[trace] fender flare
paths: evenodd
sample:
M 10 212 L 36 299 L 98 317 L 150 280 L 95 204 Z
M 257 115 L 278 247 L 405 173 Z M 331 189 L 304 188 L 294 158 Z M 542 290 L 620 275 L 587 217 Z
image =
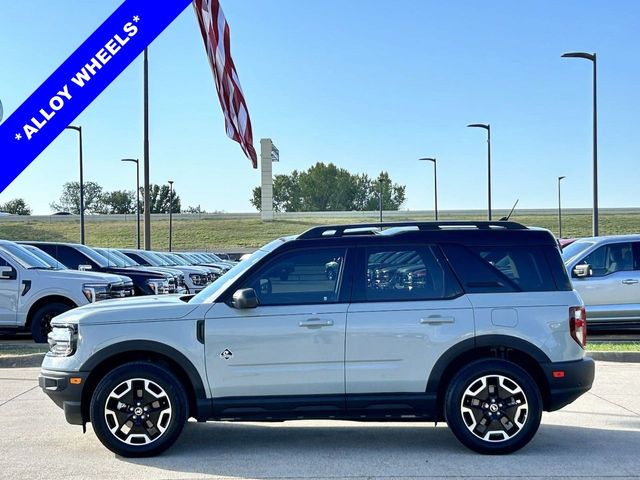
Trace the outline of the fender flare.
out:
M 540 348 L 528 341 L 520 338 L 507 335 L 489 334 L 491 335 L 483 335 L 464 340 L 452 346 L 439 357 L 431 371 L 427 383 L 426 392 L 437 393 L 441 385 L 442 377 L 448 366 L 457 358 L 464 354 L 481 348 L 497 346 L 520 351 L 528 355 L 540 364 L 550 362 L 550 359 Z

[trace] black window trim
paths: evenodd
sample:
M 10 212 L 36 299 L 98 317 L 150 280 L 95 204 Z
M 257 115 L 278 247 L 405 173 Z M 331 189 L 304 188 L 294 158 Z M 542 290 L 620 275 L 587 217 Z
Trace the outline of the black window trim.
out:
M 430 242 L 426 243 L 399 241 L 390 242 L 359 245 L 356 249 L 355 255 L 357 258 L 355 262 L 351 262 L 355 265 L 352 275 L 353 282 L 351 300 L 351 304 L 376 303 L 396 303 L 419 302 L 437 302 L 454 300 L 465 295 L 466 293 L 458 277 L 437 242 Z M 393 299 L 367 299 L 365 293 L 366 285 L 367 251 L 373 249 L 385 249 L 416 249 L 420 248 L 427 249 L 432 248 L 434 253 L 434 257 L 449 271 L 451 280 L 455 282 L 458 288 L 458 293 L 454 295 L 439 298 Z M 365 272 L 365 276 L 360 274 Z
M 309 302 L 260 305 L 258 307 L 266 308 L 271 307 L 288 307 L 316 305 L 332 305 L 347 304 L 351 303 L 351 297 L 353 285 L 353 268 L 349 267 L 350 260 L 354 255 L 349 253 L 356 247 L 342 244 L 337 245 L 324 245 L 312 248 L 302 245 L 298 248 L 292 248 L 286 249 L 273 255 L 268 255 L 250 269 L 228 288 L 220 297 L 219 303 L 224 303 L 233 308 L 232 305 L 232 296 L 248 279 L 253 277 L 255 273 L 276 262 L 283 256 L 306 252 L 315 252 L 319 250 L 340 249 L 344 250 L 344 260 L 341 267 L 341 273 L 336 283 L 337 289 L 337 301 L 329 302 Z

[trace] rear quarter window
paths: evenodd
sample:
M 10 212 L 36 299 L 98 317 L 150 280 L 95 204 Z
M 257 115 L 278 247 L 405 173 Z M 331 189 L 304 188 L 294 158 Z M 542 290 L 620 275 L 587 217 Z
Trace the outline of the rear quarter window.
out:
M 552 272 L 547 257 L 553 255 L 544 251 L 547 247 L 539 246 L 505 245 L 475 246 L 447 245 L 442 248 L 467 293 L 491 293 L 529 291 L 555 291 L 567 288 L 558 288 L 556 277 L 562 282 L 562 272 Z M 560 265 L 555 265 L 557 271 Z

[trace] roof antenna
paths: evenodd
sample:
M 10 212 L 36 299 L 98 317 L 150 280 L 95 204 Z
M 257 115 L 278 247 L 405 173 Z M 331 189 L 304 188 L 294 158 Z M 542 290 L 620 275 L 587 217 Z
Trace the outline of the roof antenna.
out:
M 519 201 L 519 199 L 517 199 L 508 215 L 508 216 L 500 218 L 499 221 L 509 221 L 509 220 L 515 209 Z

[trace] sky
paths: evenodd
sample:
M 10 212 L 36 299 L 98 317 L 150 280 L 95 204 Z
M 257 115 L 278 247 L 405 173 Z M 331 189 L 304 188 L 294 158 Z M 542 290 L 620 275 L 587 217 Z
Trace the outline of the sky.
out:
M 557 207 L 557 177 L 563 175 L 563 207 L 590 208 L 592 200 L 592 65 L 586 60 L 560 58 L 568 50 L 598 53 L 600 207 L 640 207 L 638 194 L 640 149 L 640 64 L 638 60 L 640 4 L 637 0 L 494 1 L 382 0 L 220 0 L 231 29 L 232 53 L 249 108 L 257 150 L 260 138 L 271 137 L 279 149 L 281 162 L 274 165 L 274 175 L 304 169 L 320 161 L 372 176 L 387 170 L 394 182 L 406 185 L 406 210 L 433 209 L 433 172 L 431 163 L 417 161 L 419 157 L 437 157 L 439 209 L 486 209 L 486 133 L 464 127 L 470 123 L 490 123 L 492 131 L 493 208 L 508 209 L 519 198 L 518 209 Z M 150 139 L 151 183 L 172 181 L 184 207 L 200 205 L 205 211 L 254 212 L 249 200 L 261 178 L 236 143 L 226 137 L 223 117 L 193 9 L 188 8 L 150 45 Z M 116 0 L 0 0 L 0 97 L 7 117 L 122 3 Z M 142 158 L 142 57 L 138 58 L 73 123 L 83 127 L 85 181 L 97 181 L 106 190 L 135 189 L 135 165 L 120 163 L 121 158 Z M 22 196 L 37 214 L 51 214 L 50 202 L 58 200 L 64 182 L 78 180 L 77 134 L 66 130 L 0 195 L 0 203 Z

